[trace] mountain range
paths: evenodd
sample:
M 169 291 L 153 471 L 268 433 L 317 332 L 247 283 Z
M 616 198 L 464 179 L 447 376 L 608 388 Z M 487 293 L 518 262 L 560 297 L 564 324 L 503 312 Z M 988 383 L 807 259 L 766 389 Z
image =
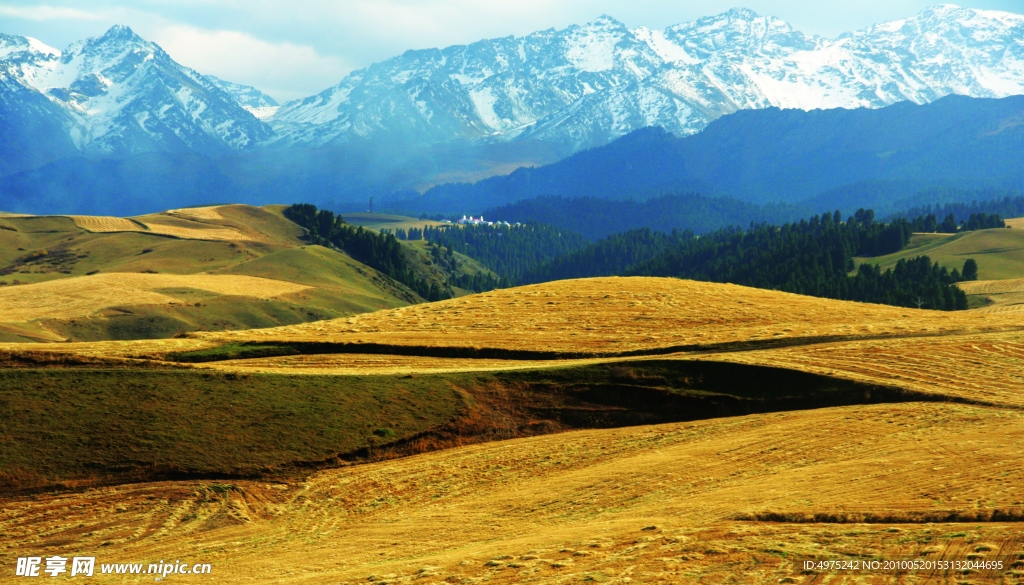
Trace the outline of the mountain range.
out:
M 484 209 L 540 196 L 591 197 L 606 199 L 646 198 L 664 192 L 698 192 L 708 195 L 724 195 L 755 203 L 802 203 L 815 212 L 888 203 L 934 185 L 982 188 L 1024 189 L 1024 175 L 1019 164 L 1024 158 L 1024 96 L 990 99 L 949 96 L 923 106 L 906 102 L 879 109 L 784 110 L 776 108 L 742 111 L 716 120 L 699 134 L 677 137 L 659 128 L 640 129 L 606 146 L 586 150 L 549 165 L 519 170 L 471 184 L 444 184 L 397 205 L 416 211 L 437 212 L 468 201 Z
M 810 109 L 881 107 L 907 100 L 923 104 L 952 93 L 977 97 L 1000 97 L 1024 93 L 1024 16 L 940 4 L 908 19 L 883 24 L 832 39 L 802 34 L 783 21 L 741 8 L 661 30 L 631 29 L 607 15 L 584 25 L 445 48 L 409 52 L 355 73 L 318 95 L 284 105 L 269 121 L 282 141 L 310 144 L 326 144 L 360 138 L 384 137 L 429 142 L 461 138 L 499 140 L 537 139 L 556 145 L 563 154 L 599 145 L 642 127 L 659 126 L 676 135 L 694 134 L 716 118 L 739 110 L 770 107 Z
M 368 197 L 509 173 L 517 167 L 551 163 L 585 149 L 601 146 L 641 128 L 660 127 L 676 137 L 696 134 L 719 118 L 743 110 L 772 108 L 793 109 L 878 108 L 906 101 L 924 105 L 950 94 L 995 99 L 1024 92 L 1024 16 L 940 4 L 905 20 L 881 24 L 832 39 L 802 34 L 781 20 L 738 9 L 661 30 L 629 28 L 607 15 L 579 26 L 438 49 L 411 51 L 355 72 L 320 94 L 280 105 L 258 89 L 207 76 L 175 62 L 164 50 L 121 25 L 60 51 L 31 38 L 0 34 L 0 174 L 6 200 L 32 203 L 43 191 L 55 196 L 54 181 L 62 181 L 59 191 L 71 201 L 98 180 L 133 213 L 146 211 L 125 182 L 158 168 L 170 176 L 185 168 L 190 181 L 182 196 L 204 202 L 234 200 L 262 203 L 269 193 L 313 191 L 318 203 L 363 201 Z

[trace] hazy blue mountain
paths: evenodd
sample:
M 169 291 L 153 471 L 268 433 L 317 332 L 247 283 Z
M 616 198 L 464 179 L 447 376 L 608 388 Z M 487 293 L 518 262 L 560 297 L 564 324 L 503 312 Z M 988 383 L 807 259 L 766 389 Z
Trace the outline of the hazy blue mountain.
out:
M 667 233 L 686 230 L 701 234 L 732 226 L 747 227 L 751 222 L 779 224 L 800 220 L 814 214 L 810 208 L 793 204 L 773 204 L 762 206 L 726 197 L 710 197 L 696 193 L 677 193 L 657 196 L 642 200 L 614 200 L 591 197 L 571 198 L 544 196 L 524 200 L 490 209 L 482 213 L 489 219 L 523 223 L 530 222 L 545 223 L 581 234 L 592 241 L 629 230 L 646 228 Z
M 436 186 L 422 196 L 396 204 L 413 210 L 434 211 L 469 205 L 478 210 L 545 195 L 618 199 L 626 197 L 643 198 L 666 192 L 697 191 L 707 195 L 729 196 L 752 202 L 803 202 L 824 210 L 857 205 L 858 197 L 877 201 L 897 195 L 905 197 L 929 185 L 997 186 L 1013 184 L 1021 178 L 1020 161 L 1024 159 L 1024 95 L 995 100 L 950 96 L 924 106 L 905 102 L 881 109 L 783 110 L 773 108 L 741 111 L 714 121 L 702 133 L 678 138 L 660 129 L 642 129 L 610 144 L 576 154 L 554 164 L 536 168 L 522 168 L 509 175 L 473 183 Z

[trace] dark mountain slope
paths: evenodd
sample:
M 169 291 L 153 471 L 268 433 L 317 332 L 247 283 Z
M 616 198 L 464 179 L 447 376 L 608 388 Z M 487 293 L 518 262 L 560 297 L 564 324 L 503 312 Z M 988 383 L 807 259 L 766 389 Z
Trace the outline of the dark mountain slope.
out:
M 726 195 L 757 203 L 773 201 L 798 202 L 832 190 L 863 183 L 870 185 L 876 198 L 878 181 L 887 181 L 904 193 L 908 185 L 965 184 L 978 187 L 999 185 L 1019 175 L 1020 160 L 1024 160 L 1024 95 L 995 100 L 950 96 L 926 105 L 900 103 L 883 109 L 827 110 L 745 110 L 716 120 L 698 135 L 676 138 L 659 129 L 642 129 L 606 146 L 586 151 L 545 167 L 521 169 L 505 177 L 496 177 L 471 185 L 442 185 L 406 205 L 419 211 L 471 204 L 478 210 L 543 195 L 619 199 L 690 189 L 713 195 Z M 856 193 L 844 192 L 844 204 L 857 200 Z M 818 200 L 818 206 L 835 209 L 831 201 Z

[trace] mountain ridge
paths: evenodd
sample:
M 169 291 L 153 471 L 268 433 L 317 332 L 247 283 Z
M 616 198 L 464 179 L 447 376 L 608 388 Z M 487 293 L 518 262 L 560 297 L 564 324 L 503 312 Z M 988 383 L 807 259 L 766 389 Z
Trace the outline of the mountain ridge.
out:
M 25 181 L 25 172 L 80 158 L 87 165 L 157 153 L 167 159 L 195 155 L 210 159 L 202 165 L 244 168 L 240 191 L 257 201 L 272 184 L 287 189 L 298 182 L 278 164 L 251 164 L 245 161 L 288 159 L 316 175 L 299 183 L 328 189 L 318 203 L 351 203 L 396 192 L 423 191 L 435 185 L 505 174 L 516 168 L 546 164 L 613 141 L 639 129 L 654 126 L 680 136 L 696 134 L 726 114 L 770 108 L 796 109 L 877 108 L 902 102 L 925 104 L 950 94 L 992 98 L 1024 93 L 1024 15 L 939 5 L 905 19 L 880 24 L 831 39 L 804 34 L 783 21 L 740 8 L 659 30 L 629 28 L 606 14 L 586 24 L 448 47 L 410 51 L 355 72 L 322 93 L 278 106 L 258 89 L 207 76 L 175 62 L 163 49 L 118 24 L 99 37 L 78 41 L 61 52 L 29 37 L 0 36 L 0 126 L 6 138 L 0 172 L 19 186 L 8 193 L 16 200 L 32 200 L 46 177 Z M 200 201 L 219 201 L 223 179 L 216 173 L 192 187 Z M 69 197 L 89 196 L 72 175 L 61 190 Z
M 17 96 L 44 96 L 60 113 L 47 115 L 59 125 L 59 133 L 69 137 L 80 154 L 99 157 L 119 157 L 146 152 L 194 152 L 208 156 L 216 156 L 253 147 L 269 138 L 271 131 L 238 103 L 235 98 L 199 73 L 176 62 L 159 46 L 143 39 L 126 26 L 114 25 L 104 35 L 72 43 L 65 51 L 58 51 L 26 37 L 3 37 L 3 47 L 9 49 L 0 64 L 5 83 L 1 87 L 3 101 L 16 105 L 27 100 Z
M 801 33 L 782 20 L 740 8 L 657 31 L 639 27 L 632 30 L 606 14 L 583 25 L 436 49 L 414 50 L 354 72 L 321 94 L 287 103 L 270 119 L 281 141 L 320 144 L 393 132 L 380 112 L 399 106 L 402 130 L 421 140 L 432 140 L 430 121 L 462 138 L 511 140 L 528 137 L 558 143 L 566 154 L 605 143 L 640 127 L 660 125 L 675 134 L 692 134 L 722 115 L 743 109 L 773 106 L 787 108 L 881 107 L 905 100 L 926 103 L 953 92 L 983 98 L 1024 93 L 1024 47 L 1014 41 L 1024 35 L 1024 16 L 938 4 L 906 19 L 881 24 L 828 39 Z
M 592 197 L 604 199 L 645 198 L 665 193 L 693 191 L 706 195 L 727 196 L 755 203 L 801 203 L 828 192 L 870 182 L 887 182 L 883 187 L 901 195 L 909 182 L 921 182 L 921 188 L 937 184 L 972 187 L 1017 187 L 1016 182 L 1024 178 L 1017 163 L 1024 154 L 1024 117 L 1024 96 L 990 99 L 949 96 L 923 106 L 905 102 L 880 109 L 785 110 L 774 108 L 741 111 L 716 120 L 701 133 L 677 138 L 659 127 L 638 130 L 605 146 L 582 151 L 555 163 L 533 168 L 522 168 L 506 176 L 495 176 L 473 184 L 451 184 L 436 186 L 419 197 L 392 203 L 396 208 L 433 213 L 467 201 L 480 210 L 541 196 Z M 830 200 L 817 200 L 821 212 L 836 209 Z

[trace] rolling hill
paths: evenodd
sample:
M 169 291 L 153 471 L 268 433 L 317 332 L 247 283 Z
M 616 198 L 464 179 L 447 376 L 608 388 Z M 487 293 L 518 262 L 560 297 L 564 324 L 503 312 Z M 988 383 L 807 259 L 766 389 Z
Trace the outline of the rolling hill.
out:
M 896 253 L 884 256 L 861 260 L 877 264 L 883 269 L 892 267 L 901 259 L 909 259 L 917 256 L 926 255 L 948 269 L 962 269 L 964 261 L 968 258 L 974 258 L 979 266 L 979 278 L 985 280 L 998 280 L 1018 278 L 1024 274 L 1024 230 L 1016 229 L 991 229 L 951 234 L 915 234 L 905 248 Z
M 741 578 L 790 583 L 817 577 L 852 583 L 845 574 L 804 570 L 801 560 L 902 558 L 956 561 L 1003 560 L 1003 569 L 970 568 L 969 580 L 1020 577 L 1013 564 L 1024 551 L 1020 495 L 1024 400 L 1020 393 L 1024 330 L 1014 316 L 974 311 L 944 313 L 811 298 L 728 285 L 645 278 L 610 278 L 548 283 L 314 324 L 137 342 L 0 344 L 3 407 L 21 415 L 0 417 L 5 486 L 0 524 L 9 545 L 0 555 L 5 566 L 21 555 L 95 554 L 98 563 L 155 563 L 170 557 L 212 565 L 217 582 L 432 583 L 718 582 Z M 949 570 L 916 574 L 919 579 L 949 579 Z
M 130 218 L 82 216 L 24 216 L 5 214 L 0 221 L 0 339 L 11 341 L 37 340 L 50 341 L 161 338 L 190 331 L 264 327 L 322 319 L 399 306 L 423 301 L 416 293 L 345 254 L 303 242 L 304 229 L 282 217 L 283 206 L 224 206 L 181 209 Z M 428 253 L 409 243 L 403 249 L 422 279 L 446 278 L 436 266 L 427 266 Z M 463 270 L 478 271 L 484 269 L 466 259 Z

